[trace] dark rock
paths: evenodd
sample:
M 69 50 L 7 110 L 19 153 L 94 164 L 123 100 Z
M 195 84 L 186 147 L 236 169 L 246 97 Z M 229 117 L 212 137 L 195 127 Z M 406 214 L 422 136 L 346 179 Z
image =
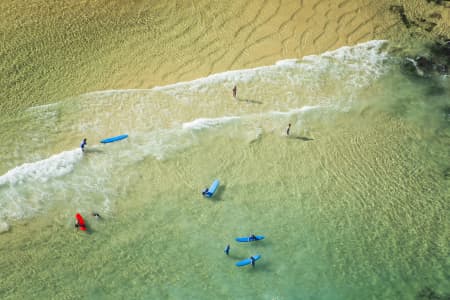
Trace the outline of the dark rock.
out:
M 429 96 L 440 96 L 445 94 L 446 93 L 446 89 L 439 85 L 435 84 L 427 88 L 426 95 Z
M 450 65 L 450 40 L 446 40 L 442 42 L 437 42 L 430 46 L 430 50 L 431 54 L 435 59 L 437 61 L 441 64 L 448 65 L 446 66 Z
M 433 69 L 433 64 L 431 60 L 423 56 L 419 56 L 415 58 L 416 64 L 417 62 L 417 67 L 421 69 L 422 71 L 427 72 L 431 72 Z
M 421 72 L 417 69 L 417 64 L 414 59 L 408 58 L 406 58 L 403 62 L 401 71 L 408 75 L 412 75 L 416 76 L 418 75 L 422 76 Z
M 443 110 L 446 115 L 450 115 L 450 106 L 447 106 L 443 108 Z M 450 171 L 450 167 L 448 170 Z
M 446 39 L 445 41 L 439 41 L 434 43 L 429 46 L 430 51 L 429 56 L 419 56 L 414 59 L 416 68 L 419 75 L 449 75 L 450 55 L 450 40 Z
M 413 59 L 406 56 L 402 66 L 402 71 L 409 75 L 414 75 L 414 77 L 430 77 L 444 75 L 449 75 L 450 57 L 450 40 L 448 37 L 440 36 L 439 35 L 439 39 L 436 41 L 427 45 L 428 51 L 420 55 Z M 400 9 L 399 7 L 394 9 Z
M 400 17 L 404 25 L 408 28 L 410 28 L 411 27 L 411 23 L 406 16 L 405 11 L 403 6 L 399 5 L 391 5 L 390 8 L 391 11 L 398 14 Z M 415 22 L 414 25 L 416 25 Z
M 432 22 L 427 22 L 427 27 L 425 27 L 425 29 L 427 32 L 431 32 L 437 24 Z
M 432 2 L 438 5 L 445 5 L 444 1 L 445 2 L 449 2 L 450 0 L 427 0 L 428 3 Z
M 436 71 L 440 74 L 443 75 L 447 75 L 449 74 L 448 70 L 448 66 L 444 64 L 436 64 L 435 67 L 436 67 Z
M 441 0 L 427 0 L 428 3 L 432 2 L 436 4 L 441 5 L 443 1 Z
M 417 20 L 423 24 L 421 24 L 427 32 L 431 32 L 437 24 L 433 22 L 427 21 L 427 20 L 423 18 L 419 18 L 421 19 Z
M 450 106 L 446 106 L 442 108 L 443 114 L 444 112 L 445 119 L 446 121 L 450 121 Z M 444 172 L 446 173 L 444 173 L 447 179 L 450 179 L 450 168 L 449 168 Z
M 448 75 L 448 66 L 445 64 L 434 63 L 431 59 L 423 56 L 419 56 L 414 59 L 406 58 L 403 66 L 403 70 L 410 74 L 414 74 L 418 75 L 422 77 L 429 77 L 433 75 Z
M 429 287 L 425 287 L 418 293 L 417 298 L 417 299 L 424 300 L 438 300 L 443 299 L 442 297 Z
M 442 15 L 440 13 L 436 12 L 433 13 L 428 16 L 431 18 L 441 19 L 442 17 Z

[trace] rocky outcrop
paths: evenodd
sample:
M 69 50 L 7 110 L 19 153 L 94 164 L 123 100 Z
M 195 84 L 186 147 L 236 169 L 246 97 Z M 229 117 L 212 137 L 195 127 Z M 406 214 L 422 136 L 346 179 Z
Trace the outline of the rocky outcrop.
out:
M 427 16 L 423 16 L 419 18 L 410 16 L 409 19 L 405 10 L 404 6 L 400 5 L 390 5 L 389 8 L 390 11 L 398 15 L 401 21 L 406 28 L 416 27 L 421 28 L 428 32 L 432 32 L 437 25 L 438 20 L 442 20 L 442 15 L 438 12 L 433 12 Z M 442 1 L 432 1 L 428 0 L 428 2 L 434 2 L 437 4 L 442 4 Z M 446 0 L 446 1 L 450 1 L 450 0 Z
M 412 71 L 416 73 L 417 75 L 422 76 L 445 75 L 449 75 L 450 55 L 450 40 L 447 40 L 443 42 L 436 42 L 429 46 L 429 53 L 422 55 L 418 56 L 414 59 L 410 58 L 406 58 L 405 63 L 405 68 L 408 72 Z
M 450 2 L 450 0 L 425 0 L 429 3 L 431 2 L 436 4 L 439 5 L 445 5 L 445 2 Z
M 442 295 L 438 293 L 432 289 L 428 287 L 424 287 L 417 295 L 417 300 L 446 300 L 450 299 L 450 295 Z

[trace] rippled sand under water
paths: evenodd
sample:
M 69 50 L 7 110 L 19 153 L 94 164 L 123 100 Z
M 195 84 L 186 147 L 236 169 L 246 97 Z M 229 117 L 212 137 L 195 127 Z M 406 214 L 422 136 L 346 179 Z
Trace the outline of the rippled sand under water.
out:
M 177 1 L 132 1 L 125 3 L 118 1 L 64 1 L 52 2 L 37 0 L 24 2 L 7 0 L 0 3 L 0 28 L 4 41 L 0 47 L 1 61 L 4 77 L 0 83 L 1 95 L 0 110 L 4 112 L 16 111 L 31 106 L 50 103 L 87 92 L 110 89 L 131 88 L 145 88 L 194 79 L 225 71 L 273 64 L 280 59 L 297 58 L 375 39 L 387 39 L 403 43 L 403 47 L 408 50 L 415 41 L 425 41 L 441 36 L 450 36 L 450 18 L 448 4 L 438 5 L 421 0 L 392 2 L 388 1 L 330 1 L 326 0 L 310 1 Z
M 374 41 L 352 46 L 385 34 L 406 41 L 421 27 L 402 24 L 401 16 L 384 3 L 319 1 L 222 3 L 153 3 L 151 8 L 144 2 L 127 5 L 97 2 L 60 4 L 2 2 L 2 26 L 9 42 L 2 49 L 8 76 L 2 108 L 9 112 L 20 108 L 21 112 L 1 117 L 0 148 L 0 253 L 1 275 L 0 296 L 4 299 L 79 299 L 147 299 L 410 299 L 447 298 L 450 293 L 448 286 L 448 208 L 449 91 L 448 76 L 421 77 L 403 72 L 401 54 L 412 50 L 392 42 Z M 420 1 L 401 3 L 410 22 L 437 11 L 442 15 L 429 36 L 445 33 L 447 12 L 443 7 Z M 205 200 L 199 193 L 217 177 L 222 184 L 215 198 Z M 233 263 L 257 253 L 263 255 L 254 268 L 236 268 Z M 233 238 L 252 233 L 266 235 L 265 241 L 238 245 Z M 127 140 L 100 146 L 99 139 L 123 133 L 131 135 Z M 74 229 L 76 211 L 84 215 L 90 232 L 86 233 Z M 89 140 L 84 155 L 77 147 L 83 136 Z M 232 99 L 231 88 L 237 83 L 238 99 Z M 227 243 L 232 245 L 229 258 L 222 252 Z M 285 136 L 287 124 L 292 123 L 291 136 Z M 101 220 L 90 216 L 94 210 L 102 215 Z M 19 10 L 24 16 L 13 21 Z
M 424 79 L 413 79 L 400 72 L 398 60 L 387 53 L 387 44 L 381 40 L 297 60 L 285 61 L 268 67 L 224 73 L 196 81 L 148 90 L 110 91 L 86 94 L 54 105 L 32 108 L 21 119 L 11 120 L 10 126 L 31 126 L 36 119 L 51 132 L 25 130 L 44 144 L 18 139 L 15 143 L 41 157 L 33 161 L 27 151 L 3 152 L 10 158 L 1 168 L 9 170 L 0 177 L 3 220 L 25 217 L 2 237 L 2 264 L 9 266 L 4 278 L 3 298 L 130 298 L 282 298 L 359 299 L 364 298 L 409 299 L 425 293 L 447 296 L 448 180 L 444 175 L 448 156 L 448 118 L 442 113 L 448 103 L 448 84 L 445 77 L 435 79 L 442 88 L 442 94 L 428 95 L 429 87 L 438 83 Z M 221 188 L 214 199 L 203 199 L 199 192 L 216 178 L 221 179 Z M 128 140 L 104 146 L 95 141 L 101 137 L 124 132 L 131 134 Z M 265 241 L 240 246 L 233 238 L 253 233 L 266 235 Z M 78 232 L 73 228 L 73 214 L 80 211 L 86 218 L 90 233 Z M 236 268 L 234 262 L 257 253 L 262 255 L 255 268 Z M 88 151 L 83 154 L 72 145 L 74 136 L 88 133 Z M 239 82 L 238 99 L 231 98 L 230 91 L 235 81 Z M 231 246 L 230 257 L 224 256 L 223 249 L 229 242 Z M 292 123 L 291 136 L 284 135 L 287 123 Z M 98 220 L 90 216 L 93 210 L 104 217 Z M 11 127 L 11 132 L 20 132 L 20 128 Z M 53 148 L 53 156 L 45 156 Z

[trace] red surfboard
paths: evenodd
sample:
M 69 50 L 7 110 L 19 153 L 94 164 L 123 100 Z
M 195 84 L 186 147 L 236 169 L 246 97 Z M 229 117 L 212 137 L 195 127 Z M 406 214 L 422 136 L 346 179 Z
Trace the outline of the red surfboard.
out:
M 83 217 L 78 213 L 77 212 L 76 217 L 78 226 L 80 230 L 86 231 L 87 229 L 86 225 L 85 224 Z

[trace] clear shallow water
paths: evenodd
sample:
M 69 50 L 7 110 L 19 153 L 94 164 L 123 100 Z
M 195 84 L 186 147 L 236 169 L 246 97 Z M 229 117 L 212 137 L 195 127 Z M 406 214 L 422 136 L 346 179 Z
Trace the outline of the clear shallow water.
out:
M 1 145 L 0 207 L 2 228 L 12 227 L 0 236 L 2 240 L 2 298 L 74 298 L 107 299 L 111 298 L 186 299 L 234 298 L 255 299 L 360 299 L 365 298 L 412 299 L 428 287 L 441 296 L 448 295 L 448 180 L 444 176 L 448 166 L 449 128 L 445 109 L 448 105 L 448 78 L 411 79 L 400 72 L 397 59 L 388 56 L 386 43 L 374 41 L 368 43 L 298 60 L 283 61 L 268 67 L 223 73 L 195 81 L 147 90 L 100 91 L 65 100 L 53 105 L 33 108 L 11 120 L 3 120 L 1 138 L 12 142 Z M 216 198 L 206 201 L 199 192 L 216 178 L 223 182 Z M 234 267 L 235 262 L 256 253 L 263 255 L 255 269 Z M 233 239 L 253 232 L 267 236 L 261 243 L 238 245 Z M 86 234 L 73 229 L 75 212 L 84 214 L 91 230 Z M 119 143 L 99 146 L 98 139 L 127 132 L 131 138 Z M 83 155 L 77 146 L 83 137 L 88 137 L 88 151 Z M 231 98 L 231 87 L 238 84 L 238 101 Z M 103 220 L 96 220 L 88 215 L 93 211 L 101 212 Z M 285 137 L 285 127 L 292 122 L 291 136 Z M 227 243 L 231 244 L 230 258 L 223 255 Z M 440 93 L 429 93 L 440 86 Z

